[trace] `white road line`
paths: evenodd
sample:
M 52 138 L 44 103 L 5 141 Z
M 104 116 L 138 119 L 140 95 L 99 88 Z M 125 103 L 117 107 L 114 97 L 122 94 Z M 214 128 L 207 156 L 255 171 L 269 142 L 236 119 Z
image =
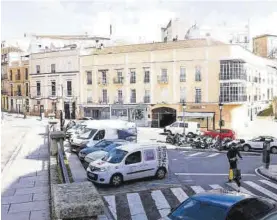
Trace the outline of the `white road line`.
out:
M 256 195 L 254 194 L 243 187 L 240 187 L 240 192 L 251 195 L 255 195 L 254 196 Z M 228 185 L 236 191 L 238 190 L 238 188 L 237 184 L 233 182 L 234 183 L 227 183 L 227 185 Z
M 192 176 L 227 176 L 230 174 L 226 173 L 175 173 L 175 175 Z M 256 176 L 256 174 L 242 174 L 242 176 Z
M 107 202 L 109 206 L 108 207 L 112 214 L 115 219 L 117 219 L 116 206 L 115 200 L 115 196 L 111 195 L 113 196 L 104 196 L 104 198 Z
M 170 206 L 167 201 L 163 194 L 160 190 L 155 190 L 151 192 L 151 195 L 153 199 L 155 202 L 157 209 L 158 209 L 161 216 L 162 217 L 163 217 L 167 216 L 170 212 L 171 209 Z
M 266 189 L 255 183 L 251 181 L 245 181 L 243 182 L 250 186 L 266 195 L 271 198 L 277 201 L 277 194 L 274 193 Z
M 188 198 L 188 195 L 184 192 L 182 188 L 178 187 L 180 188 L 171 188 L 172 193 L 173 193 L 180 202 L 182 202 Z
M 213 154 L 212 154 L 206 157 L 214 157 L 220 154 L 221 153 L 215 153 Z
M 127 196 L 128 203 L 131 215 L 131 218 L 134 220 L 134 219 L 138 219 L 147 220 L 148 219 L 144 210 L 144 208 L 141 201 L 140 197 L 138 193 L 128 193 Z
M 201 193 L 206 191 L 200 186 L 191 186 L 191 187 L 195 193 Z
M 210 184 L 212 185 L 208 185 L 213 189 L 222 189 L 224 188 L 217 184 Z
M 273 188 L 277 189 L 277 184 L 271 182 L 267 180 L 258 180 L 261 182 L 268 185 Z
M 203 152 L 199 152 L 192 154 L 188 155 L 188 157 L 191 157 L 199 155 L 205 153 Z

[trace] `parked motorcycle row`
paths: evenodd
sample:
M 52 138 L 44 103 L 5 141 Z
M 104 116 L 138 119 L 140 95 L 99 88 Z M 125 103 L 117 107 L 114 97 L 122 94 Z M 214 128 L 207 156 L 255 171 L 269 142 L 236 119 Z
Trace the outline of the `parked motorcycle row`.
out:
M 192 148 L 205 149 L 209 149 L 213 148 L 219 150 L 225 150 L 229 148 L 231 144 L 232 143 L 233 143 L 240 149 L 242 144 L 244 143 L 244 139 L 237 140 L 233 140 L 230 138 L 224 138 L 220 140 L 219 136 L 213 138 L 209 136 L 205 135 L 203 135 L 189 134 L 185 136 L 181 134 L 175 133 L 177 134 L 173 134 L 169 133 L 166 138 L 166 143 L 170 143 L 170 144 L 182 147 L 182 146 L 186 146 L 190 145 Z M 221 145 L 220 143 L 221 140 Z

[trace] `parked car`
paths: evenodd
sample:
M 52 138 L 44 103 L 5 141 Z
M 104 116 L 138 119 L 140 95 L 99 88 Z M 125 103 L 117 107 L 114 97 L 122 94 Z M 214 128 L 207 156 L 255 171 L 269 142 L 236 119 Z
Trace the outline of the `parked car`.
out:
M 94 118 L 90 117 L 83 117 L 81 118 L 77 119 L 79 120 L 94 120 Z
M 244 141 L 246 142 L 242 145 L 242 149 L 245 151 L 248 151 L 252 149 L 253 150 L 263 150 L 263 143 L 267 140 L 271 141 L 270 146 L 271 153 L 276 154 L 277 154 L 277 138 L 270 136 L 259 136 L 252 139 Z
M 190 197 L 182 203 L 176 208 L 166 217 L 161 219 L 175 220 L 186 219 L 201 220 L 205 219 L 222 220 L 258 220 L 276 211 L 276 203 L 272 200 L 239 193 L 208 192 L 204 193 L 196 194 Z
M 165 127 L 164 130 L 165 133 L 176 134 L 176 133 L 181 134 L 183 134 L 184 130 L 184 125 L 185 127 L 185 131 L 186 135 L 199 134 L 200 134 L 200 123 L 196 122 L 185 122 L 185 123 L 182 121 L 177 121 L 173 123 L 172 124 Z
M 233 130 L 229 129 L 221 129 L 221 131 L 220 133 L 220 129 L 216 129 L 218 130 L 214 130 L 204 131 L 202 134 L 206 136 L 211 136 L 212 138 L 216 138 L 218 135 L 220 139 L 229 138 L 231 138 L 233 141 L 235 138 L 235 132 Z
M 166 146 L 160 144 L 131 143 L 117 147 L 110 151 L 108 153 L 105 157 L 99 160 L 94 161 L 90 163 L 87 169 L 87 176 L 88 180 L 98 183 L 105 184 L 110 184 L 114 186 L 119 186 L 125 181 L 142 178 L 148 177 L 155 176 L 159 179 L 164 179 L 168 170 L 168 156 Z
M 96 145 L 91 146 L 87 146 L 81 150 L 80 151 L 78 155 L 80 160 L 84 160 L 85 157 L 89 154 L 95 151 L 99 151 L 104 149 L 110 145 L 115 143 L 119 143 L 123 144 L 124 143 L 128 143 L 127 141 L 118 139 L 104 139 L 94 144 Z

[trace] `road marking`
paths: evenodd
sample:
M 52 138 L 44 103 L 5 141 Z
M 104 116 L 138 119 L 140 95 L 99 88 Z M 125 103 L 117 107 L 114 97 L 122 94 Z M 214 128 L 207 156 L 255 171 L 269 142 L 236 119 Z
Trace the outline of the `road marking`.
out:
M 111 195 L 113 196 L 104 196 L 104 198 L 108 204 L 108 207 L 112 214 L 115 219 L 117 219 L 116 206 L 115 200 L 115 196 Z
M 275 184 L 269 181 L 265 180 L 258 180 L 261 182 L 268 185 L 273 188 L 277 189 L 277 184 Z
M 172 193 L 173 193 L 180 202 L 182 202 L 188 198 L 188 195 L 184 192 L 182 188 L 178 187 L 180 188 L 171 188 Z
M 220 154 L 221 153 L 215 153 L 213 154 L 212 154 L 206 157 L 214 157 Z
M 131 217 L 133 220 L 136 219 L 148 220 L 148 219 L 144 210 L 140 197 L 138 193 L 128 193 L 127 196 L 128 203 L 131 215 Z
M 195 193 L 201 193 L 206 191 L 200 186 L 191 186 L 191 187 Z
M 227 172 L 226 174 L 220 173 L 175 173 L 175 175 L 179 175 L 188 176 L 190 175 L 195 176 L 229 176 L 229 175 Z M 254 174 L 242 174 L 242 176 L 257 176 Z
M 217 184 L 210 184 L 212 185 L 208 185 L 213 189 L 222 189 L 224 188 Z
M 255 196 L 256 195 L 252 193 L 243 187 L 240 187 L 240 192 Z M 238 185 L 237 187 L 236 183 L 225 183 L 236 191 L 238 190 Z
M 243 182 L 250 186 L 266 195 L 271 198 L 277 201 L 277 194 L 273 193 L 270 191 L 258 185 L 251 181 L 245 181 Z
M 152 191 L 151 194 L 152 197 L 155 202 L 157 208 L 161 216 L 162 217 L 163 217 L 167 216 L 170 212 L 171 209 L 170 206 L 167 201 L 163 194 L 160 190 L 154 190 L 156 191 Z
M 188 157 L 191 157 L 199 155 L 205 153 L 203 152 L 199 152 L 192 154 L 188 155 Z

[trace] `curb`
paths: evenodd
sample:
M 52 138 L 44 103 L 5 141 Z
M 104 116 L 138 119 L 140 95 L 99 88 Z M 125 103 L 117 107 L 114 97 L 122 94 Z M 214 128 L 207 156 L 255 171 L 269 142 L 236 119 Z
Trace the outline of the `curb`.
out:
M 258 174 L 259 174 L 264 177 L 269 179 L 277 183 L 277 178 L 273 176 L 268 174 L 268 173 L 261 171 L 261 168 L 263 167 L 260 167 L 256 169 Z

